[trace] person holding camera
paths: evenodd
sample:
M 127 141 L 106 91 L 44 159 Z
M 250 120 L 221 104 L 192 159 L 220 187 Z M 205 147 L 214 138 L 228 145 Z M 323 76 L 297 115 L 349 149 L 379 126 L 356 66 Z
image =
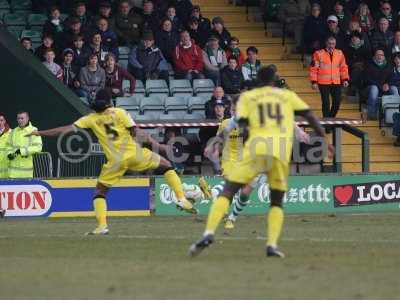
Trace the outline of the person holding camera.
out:
M 42 151 L 42 139 L 38 136 L 27 136 L 38 129 L 32 125 L 29 118 L 29 113 L 22 111 L 17 114 L 18 127 L 12 129 L 7 145 L 7 157 L 9 161 L 8 178 L 33 178 L 33 155 Z
M 319 89 L 321 95 L 322 105 L 323 118 L 335 118 L 339 110 L 341 101 L 341 86 L 348 87 L 349 75 L 345 57 L 342 51 L 336 48 L 336 40 L 334 36 L 326 38 L 326 48 L 314 52 L 310 70 L 310 82 L 311 80 L 313 90 Z M 330 103 L 330 95 L 332 98 L 332 106 Z

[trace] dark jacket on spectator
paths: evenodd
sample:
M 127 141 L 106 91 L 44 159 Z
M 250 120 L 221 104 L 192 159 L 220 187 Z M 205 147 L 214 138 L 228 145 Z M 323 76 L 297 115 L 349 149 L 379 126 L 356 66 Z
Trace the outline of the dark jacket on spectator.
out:
M 202 73 L 204 66 L 202 52 L 201 48 L 192 40 L 192 44 L 190 48 L 185 48 L 180 44 L 175 48 L 174 55 L 174 59 L 175 71 L 182 73 L 186 73 L 190 70 L 196 70 Z
M 202 48 L 204 48 L 208 40 L 209 36 L 209 31 L 204 31 L 200 30 L 200 27 L 196 30 L 189 29 L 188 31 L 191 37 L 196 43 L 198 45 Z
M 379 20 L 379 19 L 384 18 L 388 19 L 389 23 L 389 28 L 390 30 L 394 30 L 396 26 L 396 23 L 397 17 L 392 7 L 392 12 L 391 14 L 387 16 L 385 14 L 384 15 L 380 9 L 375 15 L 375 19 L 378 24 Z
M 339 27 L 342 32 L 346 32 L 349 26 L 350 22 L 352 18 L 352 15 L 348 12 L 345 9 L 343 16 L 338 16 L 340 15 L 335 14 L 339 21 L 338 25 Z
M 123 96 L 124 92 L 122 88 L 123 81 L 125 80 L 129 80 L 130 82 L 130 88 L 129 93 L 132 94 L 134 93 L 136 80 L 135 79 L 128 71 L 117 65 L 112 73 L 107 73 L 109 72 L 105 71 L 106 79 L 105 87 L 111 89 L 109 90 L 115 89 L 119 89 L 120 93 L 114 96 Z
M 64 24 L 60 22 L 60 24 L 59 25 L 55 25 L 55 24 L 50 21 L 52 20 L 47 20 L 43 27 L 43 36 L 48 35 L 52 36 L 56 44 L 59 45 L 61 41 L 62 35 L 65 29 Z
M 372 54 L 370 48 L 364 43 L 361 47 L 357 48 L 357 49 L 348 45 L 344 51 L 347 63 L 350 68 L 356 63 L 361 63 L 365 64 L 370 58 Z
M 138 46 L 133 48 L 129 56 L 129 67 L 133 67 L 138 69 L 142 69 L 146 73 L 152 73 L 158 71 L 167 70 L 166 62 L 159 48 L 145 48 L 143 44 L 141 44 Z
M 187 22 L 189 18 L 193 8 L 193 6 L 190 0 L 176 0 L 171 2 L 170 5 L 173 4 L 176 10 L 176 13 L 179 19 L 182 23 L 183 24 L 187 24 Z
M 237 69 L 233 70 L 227 66 L 221 71 L 221 84 L 226 94 L 236 94 L 240 93 L 241 89 L 243 88 L 244 80 L 243 75 L 240 69 L 236 68 Z
M 162 52 L 165 58 L 169 63 L 173 63 L 173 53 L 175 49 L 179 42 L 179 36 L 178 32 L 172 30 L 171 32 L 167 32 L 163 30 L 161 30 L 157 32 L 155 36 L 155 40 L 156 44 Z
M 105 86 L 105 79 L 106 81 L 105 73 L 104 69 L 103 69 L 99 66 L 98 66 L 96 71 L 94 72 L 90 71 L 87 66 L 83 68 L 82 68 L 79 74 L 79 81 L 82 89 L 88 93 L 97 93 L 101 88 L 102 90 Z
M 183 24 L 180 19 L 176 16 L 172 19 L 169 18 L 170 22 L 171 20 L 172 26 L 172 31 L 176 31 L 179 32 L 183 29 Z
M 213 96 L 212 96 L 210 100 L 205 103 L 205 114 L 207 119 L 214 119 L 216 118 L 214 110 L 214 108 L 217 102 L 217 99 Z M 218 100 L 223 102 L 225 107 L 225 118 L 229 118 L 230 116 L 230 109 L 231 103 L 229 99 L 225 96 L 222 99 Z
M 324 44 L 323 40 L 326 34 L 325 27 L 326 21 L 320 16 L 316 18 L 313 15 L 306 17 L 303 32 L 303 37 L 305 49 L 307 53 L 312 53 L 316 50 L 319 50 Z
M 129 16 L 124 16 L 120 14 L 116 14 L 114 22 L 114 29 L 120 41 L 120 43 L 124 45 L 129 44 L 137 44 L 140 39 L 143 27 L 143 18 L 137 13 L 134 12 L 127 15 Z
M 65 30 L 62 34 L 60 40 L 60 49 L 71 48 L 74 46 L 73 43 L 74 39 L 78 34 L 76 34 L 69 29 L 70 30 Z M 82 34 L 86 42 L 88 39 L 87 32 L 82 30 L 79 33 L 81 36 Z
M 328 29 L 326 29 L 326 32 L 324 37 L 322 41 L 321 42 L 321 47 L 324 47 L 326 39 L 331 36 L 335 37 L 336 41 L 336 48 L 342 50 L 344 50 L 346 47 L 346 36 L 344 31 L 340 30 L 338 32 L 334 33 L 332 32 Z
M 372 85 L 376 85 L 381 91 L 382 89 L 383 84 L 389 83 L 389 82 L 392 75 L 392 67 L 389 63 L 385 63 L 387 64 L 383 66 L 378 66 L 372 59 L 367 65 L 364 74 L 365 76 L 364 81 L 366 86 Z
M 113 53 L 116 58 L 117 61 L 118 59 L 118 54 L 119 56 L 118 48 L 114 48 L 114 49 L 107 47 L 108 46 L 102 43 L 100 47 L 100 50 L 96 50 L 92 45 L 87 46 L 87 50 L 89 54 L 94 54 L 98 57 L 98 61 L 102 67 L 105 62 L 105 58 L 108 53 Z
M 79 67 L 75 65 L 72 64 L 67 66 L 68 65 L 61 64 L 61 66 L 63 73 L 63 81 L 65 85 L 72 89 L 74 89 L 74 82 L 78 80 L 79 71 Z
M 149 15 L 147 14 L 143 14 L 142 16 L 144 21 L 143 26 L 143 31 L 152 31 L 154 34 L 159 29 L 161 21 L 159 15 L 155 12 L 153 12 L 153 13 Z
M 199 18 L 197 19 L 198 21 L 198 27 L 201 33 L 202 32 L 207 33 L 207 36 L 211 30 L 211 23 L 209 19 L 204 17 L 200 14 Z
M 74 51 L 74 55 L 73 64 L 78 67 L 81 68 L 87 65 L 88 59 L 90 54 L 90 50 L 86 47 L 85 46 L 81 49 L 78 49 L 74 47 L 71 49 Z
M 216 30 L 212 30 L 210 35 L 212 36 L 216 36 L 219 40 L 219 46 L 223 49 L 225 50 L 229 45 L 231 40 L 231 35 L 229 31 L 228 31 L 225 27 L 220 35 Z
M 81 17 L 78 16 L 73 13 L 69 15 L 69 16 L 65 21 L 64 23 L 66 27 L 69 27 L 71 20 L 75 19 L 75 18 L 79 19 L 82 25 L 82 28 L 86 30 L 89 30 L 92 24 L 92 17 L 90 14 L 86 13 L 86 15 Z
M 392 71 L 392 72 L 390 80 L 390 85 L 393 85 L 397 87 L 398 88 L 400 88 L 400 70 L 395 67 L 394 67 Z
M 102 32 L 104 31 L 99 31 L 100 34 L 102 38 L 102 43 L 108 51 L 112 52 L 116 57 L 117 61 L 118 61 L 119 54 L 118 43 L 118 39 L 116 33 L 110 29 L 106 30 L 108 31 Z
M 386 57 L 390 57 L 391 53 L 391 47 L 393 43 L 394 36 L 392 31 L 388 29 L 385 33 L 381 32 L 378 28 L 377 30 L 374 30 L 370 39 L 371 43 L 373 49 L 380 47 L 384 48 Z

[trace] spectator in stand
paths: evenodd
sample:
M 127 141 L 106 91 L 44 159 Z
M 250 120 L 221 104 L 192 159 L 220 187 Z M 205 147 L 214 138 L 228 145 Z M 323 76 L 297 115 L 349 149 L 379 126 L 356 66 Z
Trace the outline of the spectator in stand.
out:
M 118 61 L 119 56 L 118 41 L 118 39 L 116 33 L 111 29 L 110 28 L 108 20 L 104 18 L 100 18 L 97 23 L 98 32 L 99 32 L 101 36 L 102 44 L 107 51 L 113 53 L 115 56 Z
M 90 54 L 90 50 L 86 47 L 84 45 L 84 38 L 82 35 L 78 35 L 74 37 L 73 46 L 71 49 L 73 50 L 74 57 L 73 61 L 73 65 L 77 66 L 79 69 L 87 65 L 88 59 Z
M 215 85 L 218 86 L 220 85 L 220 72 L 227 64 L 227 59 L 224 50 L 220 47 L 218 38 L 212 35 L 208 40 L 207 46 L 204 49 L 202 55 L 203 55 L 204 69 L 204 73 L 207 78 L 212 79 Z
M 321 95 L 322 105 L 323 118 L 335 118 L 339 110 L 341 101 L 341 86 L 348 87 L 349 74 L 348 73 L 348 68 L 345 57 L 342 51 L 336 48 L 336 41 L 334 37 L 329 37 L 326 42 L 326 48 L 316 51 L 313 56 L 313 60 L 310 69 L 310 79 L 314 90 L 319 89 Z M 332 106 L 330 103 L 330 94 L 332 98 Z
M 54 37 L 55 41 L 56 44 L 59 45 L 61 41 L 63 30 L 64 32 L 64 27 L 63 23 L 61 19 L 61 15 L 60 11 L 58 7 L 55 6 L 50 9 L 50 14 L 49 18 L 44 25 L 43 30 L 43 35 L 50 35 Z
M 396 94 L 397 90 L 395 86 L 390 87 L 390 83 L 392 72 L 392 68 L 391 64 L 387 60 L 385 56 L 385 52 L 383 48 L 379 48 L 375 50 L 374 55 L 372 59 L 367 65 L 366 69 L 364 73 L 364 80 L 368 95 L 367 107 L 368 111 L 368 118 L 372 120 L 376 120 L 379 106 L 379 96 L 385 94 Z
M 206 42 L 208 37 L 210 30 L 211 32 L 211 24 L 209 19 L 202 16 L 200 6 L 196 5 L 194 5 L 191 13 L 191 17 L 197 19 L 199 28 L 199 32 L 204 35 L 207 35 L 207 38 L 205 40 Z
M 304 51 L 307 55 L 305 58 L 305 65 L 308 66 L 311 61 L 311 56 L 315 51 L 320 49 L 325 35 L 325 24 L 326 24 L 324 19 L 321 15 L 321 6 L 317 3 L 313 3 L 311 10 L 311 15 L 306 18 L 303 31 Z
M 78 96 L 87 98 L 89 102 L 93 102 L 92 101 L 99 90 L 104 89 L 106 77 L 105 76 L 105 71 L 100 67 L 97 55 L 91 54 L 89 57 L 88 63 L 86 67 L 84 67 L 80 70 L 79 77 L 80 88 L 78 92 Z
M 338 23 L 338 18 L 334 15 L 329 15 L 327 19 L 328 29 L 325 35 L 324 41 L 325 40 L 331 36 L 335 37 L 336 43 L 336 48 L 342 50 L 344 50 L 346 46 L 346 40 L 345 31 L 343 31 L 339 28 Z
M 114 22 L 114 20 L 112 16 L 112 10 L 111 3 L 108 1 L 101 1 L 99 5 L 98 15 L 94 16 L 93 19 L 94 28 L 98 23 L 99 19 L 101 19 L 102 18 L 107 20 L 110 26 L 112 26 Z
M 61 81 L 63 80 L 63 74 L 62 70 L 60 66 L 54 62 L 56 56 L 54 50 L 50 48 L 46 50 L 44 56 L 45 60 L 43 63 L 44 65 L 57 79 Z
M 177 31 L 173 29 L 172 22 L 168 19 L 164 19 L 161 24 L 161 28 L 160 30 L 156 32 L 156 45 L 158 46 L 166 60 L 169 64 L 173 64 L 173 54 L 177 45 L 178 45 L 179 41 L 179 35 Z
M 160 49 L 155 46 L 154 41 L 153 35 L 151 31 L 144 33 L 142 41 L 139 45 L 133 48 L 131 54 L 130 52 L 128 70 L 138 79 L 142 80 L 144 82 L 148 79 L 162 79 L 168 81 L 169 77 L 168 69 L 167 64 Z
M 371 38 L 371 44 L 373 49 L 381 48 L 385 51 L 385 55 L 386 57 L 390 57 L 391 52 L 391 48 L 393 43 L 394 36 L 392 31 L 389 28 L 389 21 L 385 18 L 380 18 L 378 23 L 378 27 L 377 29 L 373 31 Z
M 371 56 L 371 50 L 368 44 L 364 41 L 363 37 L 360 32 L 356 31 L 350 35 L 350 40 L 348 46 L 346 47 L 345 54 L 346 59 L 349 69 L 350 74 L 350 78 L 349 95 L 353 95 L 357 92 L 360 94 L 363 84 L 363 73 L 365 70 L 366 64 L 369 60 Z
M 296 52 L 300 52 L 302 41 L 302 31 L 304 24 L 305 17 L 306 17 L 310 10 L 310 5 L 309 1 L 305 0 L 289 0 L 283 2 L 280 7 L 278 13 L 278 20 L 283 24 L 285 24 L 286 31 L 291 34 L 294 35 L 295 45 L 296 48 L 294 49 Z
M 247 48 L 246 52 L 247 54 L 247 58 L 245 62 L 242 66 L 242 68 L 241 68 L 244 80 L 244 84 L 246 88 L 250 89 L 255 87 L 257 83 L 256 81 L 258 72 L 261 68 L 262 66 L 260 60 L 258 60 L 258 50 L 256 47 L 252 46 L 248 48 Z
M 172 30 L 174 30 L 178 32 L 182 30 L 183 28 L 183 24 L 182 24 L 180 19 L 176 16 L 176 11 L 175 7 L 171 6 L 169 6 L 167 11 L 166 13 L 166 17 L 171 21 L 172 25 Z
M 385 18 L 388 20 L 389 24 L 389 28 L 390 30 L 395 29 L 396 22 L 396 18 L 397 18 L 392 9 L 392 7 L 389 1 L 381 1 L 379 10 L 376 15 L 376 20 L 381 20 L 379 19 Z
M 368 33 L 363 32 L 361 27 L 359 23 L 357 21 L 353 20 L 349 23 L 349 28 L 348 28 L 346 33 L 346 37 L 347 45 L 349 41 L 350 41 L 352 33 L 357 32 L 360 34 L 361 38 L 361 39 L 366 46 L 367 48 L 371 48 L 369 40 Z
M 225 67 L 221 72 L 221 79 L 222 87 L 227 94 L 232 95 L 240 94 L 244 86 L 244 80 L 243 75 L 238 64 L 238 59 L 232 56 L 228 58 L 228 66 Z
M 400 53 L 400 31 L 396 31 L 394 37 L 394 39 L 392 47 L 392 54 L 395 54 Z
M 232 37 L 228 48 L 225 51 L 227 57 L 231 57 L 236 58 L 236 60 L 238 64 L 238 68 L 242 68 L 241 67 L 245 62 L 246 59 L 242 51 L 240 50 L 239 45 L 239 39 L 236 37 Z
M 115 56 L 111 52 L 106 56 L 105 65 L 105 72 L 106 78 L 105 87 L 109 89 L 113 98 L 125 96 L 126 97 L 133 95 L 136 81 L 134 77 L 126 70 L 121 67 L 117 64 Z M 123 91 L 123 80 L 128 80 L 130 84 L 129 91 Z
M 188 21 L 191 13 L 193 9 L 193 6 L 191 0 L 176 0 L 174 5 L 176 10 L 176 13 L 179 19 L 182 23 L 183 24 L 187 24 Z
M 215 106 L 219 104 L 220 105 L 222 105 L 225 109 L 225 114 L 224 118 L 229 118 L 230 116 L 230 110 L 231 102 L 229 98 L 225 96 L 225 93 L 223 88 L 219 86 L 216 86 L 213 92 L 213 95 L 210 100 L 205 103 L 205 114 L 207 119 L 214 119 L 216 118 L 215 111 Z
M 106 55 L 111 52 L 112 53 L 117 57 L 118 53 L 119 52 L 112 52 L 110 48 L 105 45 L 102 41 L 102 39 L 101 34 L 98 32 L 93 34 L 91 38 L 91 42 L 88 47 L 89 53 L 92 54 L 96 55 L 98 58 L 99 64 L 104 67 L 105 59 Z
M 179 44 L 175 47 L 174 55 L 175 77 L 178 79 L 186 79 L 190 80 L 197 79 L 201 79 L 205 76 L 202 74 L 204 66 L 201 48 L 190 38 L 188 31 L 184 31 L 180 33 L 180 40 Z
M 26 37 L 22 38 L 20 42 L 21 44 L 25 49 L 33 54 L 34 54 L 34 51 L 32 47 L 32 42 L 30 38 Z
M 143 27 L 143 18 L 137 13 L 133 10 L 131 12 L 131 6 L 128 0 L 122 0 L 119 5 L 119 11 L 115 18 L 114 29 L 118 37 L 119 41 L 119 45 L 135 46 L 139 43 L 141 34 Z
M 152 1 L 148 0 L 145 0 L 143 4 L 143 18 L 144 20 L 143 31 L 151 31 L 154 33 L 159 30 L 161 20 L 158 14 L 154 9 L 154 5 Z
M 76 36 L 80 35 L 86 38 L 86 31 L 83 30 L 82 27 L 80 20 L 77 18 L 71 18 L 69 21 L 68 25 L 68 29 L 67 29 L 63 32 L 62 37 L 60 43 L 60 47 L 61 45 L 62 49 L 69 48 L 73 47 L 73 42 Z
M 353 20 L 358 21 L 361 27 L 363 32 L 367 33 L 371 32 L 374 28 L 374 20 L 372 16 L 369 8 L 367 4 L 363 3 L 361 3 L 355 13 L 353 17 Z
M 335 5 L 334 6 L 334 14 L 338 19 L 338 25 L 341 31 L 344 32 L 348 29 L 349 25 L 350 22 L 352 17 L 350 13 L 344 9 L 344 6 L 342 1 L 336 1 Z
M 55 54 L 57 55 L 57 51 L 54 44 L 54 40 L 52 36 L 43 36 L 42 41 L 42 45 L 36 48 L 34 53 L 37 58 L 41 61 L 43 62 L 47 59 L 45 59 L 45 54 L 48 49 L 52 49 Z
M 344 10 L 348 11 L 351 14 L 349 15 L 353 15 L 358 8 L 360 4 L 361 0 L 343 0 L 342 3 L 343 7 L 344 5 Z
M 80 22 L 83 29 L 84 30 L 89 30 L 92 23 L 92 21 L 91 17 L 87 11 L 85 1 L 78 1 L 74 3 L 76 4 L 75 5 L 72 13 L 65 21 L 66 24 L 70 24 L 72 20 L 76 19 L 75 18 L 79 19 Z
M 215 17 L 212 21 L 213 28 L 210 35 L 212 35 L 216 36 L 219 40 L 219 44 L 221 48 L 225 50 L 228 46 L 230 44 L 231 36 L 230 32 L 225 28 L 223 19 L 220 17 Z
M 394 65 L 390 80 L 389 84 L 393 95 L 399 96 L 400 92 L 400 52 L 399 52 L 395 54 L 393 59 Z
M 68 48 L 62 52 L 63 61 L 61 65 L 63 77 L 63 83 L 72 90 L 76 91 L 76 88 L 79 88 L 78 73 L 79 75 L 79 67 L 78 67 L 72 63 L 74 58 L 74 53 L 72 49 Z
M 208 40 L 209 34 L 208 32 L 202 32 L 199 28 L 198 20 L 195 18 L 191 18 L 188 23 L 188 30 L 191 37 L 196 43 L 198 45 L 202 48 L 204 48 Z

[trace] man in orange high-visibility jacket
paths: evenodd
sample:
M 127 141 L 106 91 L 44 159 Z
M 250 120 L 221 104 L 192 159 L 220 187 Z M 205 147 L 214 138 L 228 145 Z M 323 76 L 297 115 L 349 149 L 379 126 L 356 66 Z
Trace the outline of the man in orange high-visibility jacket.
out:
M 329 37 L 326 41 L 326 48 L 316 51 L 313 55 L 313 60 L 310 69 L 310 79 L 312 84 L 312 88 L 315 89 L 319 88 L 322 102 L 322 112 L 324 118 L 335 118 L 340 108 L 341 96 L 341 86 L 348 87 L 349 74 L 348 69 L 343 52 L 339 49 L 335 49 L 336 45 L 336 39 L 333 37 Z M 332 105 L 330 105 L 330 94 L 332 98 Z

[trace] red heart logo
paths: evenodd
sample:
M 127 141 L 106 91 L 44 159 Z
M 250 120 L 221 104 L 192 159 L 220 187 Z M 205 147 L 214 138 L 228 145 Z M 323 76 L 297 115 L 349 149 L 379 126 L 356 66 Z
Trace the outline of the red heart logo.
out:
M 341 203 L 339 204 L 345 205 L 348 203 L 351 198 L 353 194 L 353 190 L 352 186 L 346 186 L 340 187 L 336 187 L 334 191 L 335 198 Z

